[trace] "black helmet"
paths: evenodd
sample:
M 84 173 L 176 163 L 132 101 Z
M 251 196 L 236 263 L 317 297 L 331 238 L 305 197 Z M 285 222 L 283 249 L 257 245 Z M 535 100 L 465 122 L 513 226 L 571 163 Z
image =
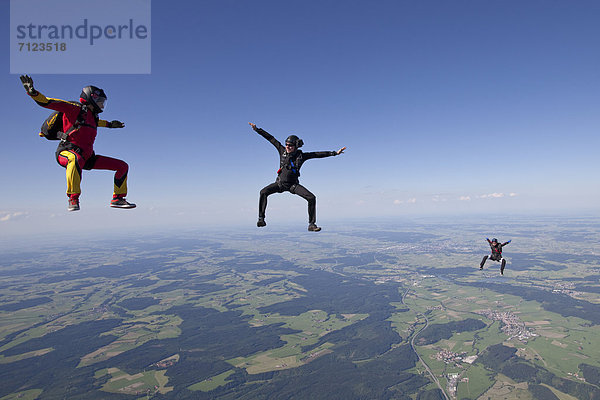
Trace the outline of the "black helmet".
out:
M 107 98 L 105 92 L 101 89 L 97 87 L 93 86 L 84 87 L 80 96 L 82 103 L 91 104 L 95 109 L 95 113 L 100 113 L 103 111 L 105 102 Z
M 492 241 L 493 242 L 497 243 L 499 241 L 495 238 L 493 238 Z
M 295 135 L 289 135 L 285 142 L 287 145 L 288 143 L 292 144 L 297 148 L 298 148 L 302 147 L 304 143 L 303 143 L 302 139 L 299 138 Z

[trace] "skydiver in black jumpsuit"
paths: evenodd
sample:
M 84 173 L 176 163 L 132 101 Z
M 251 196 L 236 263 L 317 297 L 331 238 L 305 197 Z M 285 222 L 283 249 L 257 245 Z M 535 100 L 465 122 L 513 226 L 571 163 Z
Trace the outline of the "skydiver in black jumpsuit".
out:
M 489 259 L 497 262 L 501 262 L 501 269 L 500 269 L 502 276 L 506 264 L 506 260 L 502 256 L 502 248 L 511 242 L 511 240 L 504 243 L 500 244 L 496 238 L 494 238 L 490 241 L 488 237 L 486 239 L 490 245 L 492 253 Z M 487 254 L 483 258 L 480 264 L 480 269 L 482 269 L 485 263 L 488 258 Z
M 316 196 L 303 186 L 299 184 L 300 168 L 305 161 L 314 158 L 322 158 L 332 156 L 336 156 L 342 154 L 346 147 L 341 148 L 337 151 L 303 152 L 298 149 L 303 145 L 303 141 L 295 135 L 292 135 L 287 138 L 284 147 L 280 142 L 267 132 L 260 128 L 257 128 L 255 124 L 249 123 L 254 131 L 262 136 L 275 146 L 280 156 L 280 167 L 277 173 L 278 175 L 275 182 L 266 186 L 260 191 L 259 204 L 259 215 L 257 226 L 262 227 L 266 226 L 265 217 L 268 196 L 274 193 L 282 193 L 286 191 L 300 196 L 308 201 L 308 210 L 309 222 L 308 231 L 318 232 L 322 229 L 316 225 Z

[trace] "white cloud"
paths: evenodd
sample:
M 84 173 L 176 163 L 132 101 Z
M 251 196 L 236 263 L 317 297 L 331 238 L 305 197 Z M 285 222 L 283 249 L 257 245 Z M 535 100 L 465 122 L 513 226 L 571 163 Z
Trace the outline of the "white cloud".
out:
M 24 216 L 28 215 L 27 214 L 26 212 L 12 212 L 14 213 L 6 212 L 0 212 L 0 222 L 4 222 L 18 218 Z
M 509 195 L 510 197 L 514 197 L 517 196 L 517 193 L 510 193 Z
M 490 194 L 485 194 L 478 197 L 482 198 L 500 198 L 504 197 L 504 193 L 492 193 Z
M 407 201 L 397 199 L 393 201 L 393 204 L 397 205 L 406 203 L 408 204 L 412 204 L 416 203 L 417 199 L 415 198 L 411 198 L 409 199 L 405 200 Z
M 461 196 L 460 195 L 459 200 L 464 201 L 470 201 L 471 199 L 471 197 L 469 196 Z

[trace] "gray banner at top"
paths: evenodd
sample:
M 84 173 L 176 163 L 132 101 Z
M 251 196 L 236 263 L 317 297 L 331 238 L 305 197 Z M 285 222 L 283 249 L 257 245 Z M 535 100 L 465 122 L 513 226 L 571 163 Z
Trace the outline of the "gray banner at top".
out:
M 100 1 L 80 0 L 10 0 L 10 73 L 15 74 L 27 73 L 70 74 L 151 74 L 151 0 L 104 0 Z

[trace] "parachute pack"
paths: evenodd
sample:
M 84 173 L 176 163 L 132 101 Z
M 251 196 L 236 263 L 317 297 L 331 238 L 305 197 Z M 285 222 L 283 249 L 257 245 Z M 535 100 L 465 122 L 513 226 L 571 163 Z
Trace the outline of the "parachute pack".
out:
M 81 109 L 76 122 L 67 132 L 64 132 L 63 121 L 64 112 L 55 111 L 44 121 L 40 129 L 39 136 L 47 139 L 48 140 L 66 140 L 69 134 L 81 126 L 86 125 L 85 120 L 85 115 L 87 111 L 87 105 L 81 105 Z

